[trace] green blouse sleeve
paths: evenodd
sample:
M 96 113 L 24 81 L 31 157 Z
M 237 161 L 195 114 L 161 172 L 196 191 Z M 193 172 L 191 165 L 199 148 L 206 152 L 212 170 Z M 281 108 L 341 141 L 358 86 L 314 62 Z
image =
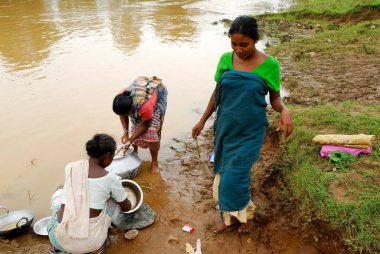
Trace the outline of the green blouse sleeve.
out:
M 232 52 L 226 52 L 228 53 L 224 53 L 220 58 L 214 77 L 215 82 L 219 82 L 220 79 L 222 75 L 225 70 L 233 69 L 232 64 Z
M 263 63 L 252 72 L 258 75 L 264 79 L 267 85 L 271 91 L 275 91 L 276 92 L 280 91 L 280 66 L 277 60 L 270 56 L 264 61 L 266 62 Z

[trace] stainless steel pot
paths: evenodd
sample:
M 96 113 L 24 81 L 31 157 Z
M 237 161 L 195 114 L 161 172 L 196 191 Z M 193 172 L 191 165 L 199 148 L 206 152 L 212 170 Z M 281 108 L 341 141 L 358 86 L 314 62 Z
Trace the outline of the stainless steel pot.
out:
M 121 181 L 123 187 L 129 187 L 134 193 L 136 197 L 136 206 L 132 209 L 126 212 L 122 211 L 124 213 L 132 213 L 139 209 L 141 206 L 143 202 L 143 192 L 139 184 L 132 180 L 126 179 L 122 180 Z
M 139 175 L 142 162 L 140 158 L 134 153 L 132 148 L 130 148 L 130 150 L 124 155 L 126 156 L 115 156 L 114 160 L 112 162 L 106 169 L 108 171 L 120 176 L 123 179 L 132 179 Z
M 28 210 L 23 210 L 11 212 L 4 206 L 0 206 L 0 209 L 2 209 L 6 211 L 5 215 L 0 216 L 0 236 L 3 237 L 12 237 L 17 236 L 27 231 L 32 223 L 34 218 L 34 214 L 32 211 Z

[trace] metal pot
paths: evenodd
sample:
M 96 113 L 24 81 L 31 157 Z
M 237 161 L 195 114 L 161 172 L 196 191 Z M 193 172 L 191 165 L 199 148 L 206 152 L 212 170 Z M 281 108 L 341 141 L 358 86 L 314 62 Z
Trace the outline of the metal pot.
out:
M 132 180 L 126 179 L 122 180 L 121 181 L 123 187 L 129 187 L 133 191 L 136 196 L 136 206 L 132 209 L 126 212 L 122 211 L 124 213 L 132 213 L 139 209 L 141 206 L 143 202 L 143 192 L 139 184 Z
M 34 218 L 34 214 L 32 211 L 28 210 L 23 210 L 11 212 L 4 206 L 0 206 L 0 209 L 2 209 L 6 210 L 6 214 L 1 216 L 0 217 L 0 236 L 3 237 L 14 237 L 26 232 L 29 228 L 32 223 Z
M 140 158 L 132 151 L 134 150 L 130 148 L 130 150 L 124 155 L 126 156 L 115 156 L 114 160 L 112 162 L 106 169 L 108 171 L 120 176 L 123 179 L 132 179 L 139 175 L 142 162 Z

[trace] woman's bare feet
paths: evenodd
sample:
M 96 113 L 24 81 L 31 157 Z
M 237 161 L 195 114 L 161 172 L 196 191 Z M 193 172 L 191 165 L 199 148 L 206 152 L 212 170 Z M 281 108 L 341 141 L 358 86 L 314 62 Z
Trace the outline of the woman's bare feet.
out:
M 160 173 L 159 166 L 158 167 L 158 162 L 151 162 L 151 170 L 150 168 L 151 173 L 156 174 L 156 173 Z
M 246 221 L 248 222 L 246 223 L 240 223 L 240 225 L 238 231 L 239 234 L 245 234 L 251 232 L 251 231 L 253 227 L 253 221 L 254 220 L 250 219 Z
M 220 233 L 227 229 L 229 226 L 222 222 L 218 222 L 217 225 L 216 223 L 212 229 L 213 232 L 216 233 Z
M 220 221 L 213 226 L 212 231 L 215 233 L 221 233 L 228 229 L 229 228 L 230 228 L 236 225 L 237 223 L 236 219 L 232 219 L 231 223 L 230 225 L 226 225 L 225 223 Z

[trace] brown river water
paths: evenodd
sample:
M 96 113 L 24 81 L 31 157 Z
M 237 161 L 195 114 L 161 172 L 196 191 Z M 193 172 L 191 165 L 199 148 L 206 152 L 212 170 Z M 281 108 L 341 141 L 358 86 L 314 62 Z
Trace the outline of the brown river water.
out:
M 213 75 L 221 53 L 231 50 L 229 39 L 224 33 L 227 29 L 222 23 L 211 24 L 224 18 L 232 19 L 239 15 L 272 12 L 288 7 L 289 1 L 280 0 L 224 1 L 220 0 L 148 1 L 127 0 L 67 1 L 52 0 L 14 1 L 0 0 L 0 135 L 2 168 L 0 172 L 0 204 L 8 207 L 11 211 L 29 209 L 35 212 L 37 220 L 50 214 L 50 197 L 57 185 L 62 184 L 64 167 L 68 162 L 87 157 L 85 151 L 84 144 L 94 133 L 110 133 L 119 143 L 122 130 L 118 117 L 112 112 L 111 106 L 114 95 L 139 75 L 151 76 L 156 75 L 163 79 L 169 90 L 168 108 L 164 126 L 159 161 L 169 161 L 173 156 L 173 151 L 169 148 L 175 138 L 189 138 L 192 127 L 197 121 L 208 100 L 214 86 Z M 143 164 L 143 173 L 135 180 L 153 185 L 155 190 L 146 194 L 146 202 L 159 212 L 164 211 L 168 202 L 175 202 L 170 193 L 181 187 L 171 185 L 170 178 L 182 179 L 173 166 L 169 170 L 163 166 L 162 176 L 151 176 L 148 172 L 148 162 Z M 181 216 L 191 215 L 191 202 L 175 206 L 182 210 Z M 144 240 L 156 237 L 156 242 L 164 241 L 153 228 L 148 230 Z M 137 253 L 157 253 L 144 249 L 138 241 L 133 246 L 142 251 Z M 146 150 L 138 154 L 145 161 L 151 158 Z M 264 49 L 265 39 L 258 44 L 259 49 Z

